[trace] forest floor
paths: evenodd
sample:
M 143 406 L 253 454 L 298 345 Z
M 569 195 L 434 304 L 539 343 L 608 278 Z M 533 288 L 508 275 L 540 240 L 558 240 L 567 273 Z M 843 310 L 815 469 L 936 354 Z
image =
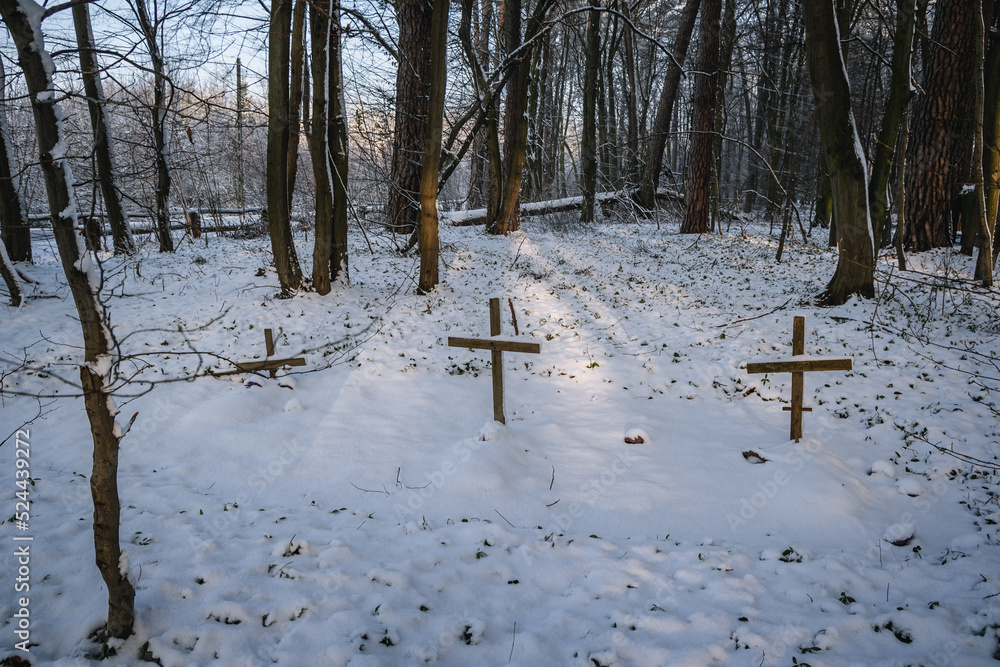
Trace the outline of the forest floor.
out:
M 526 219 L 524 232 L 496 239 L 475 228 L 443 227 L 442 285 L 428 296 L 414 295 L 417 260 L 351 233 L 351 286 L 279 300 L 267 241 L 208 238 L 163 256 L 148 246 L 136 259 L 105 258 L 106 299 L 130 381 L 117 394 L 121 425 L 137 417 L 121 444 L 122 562 L 136 584 L 136 632 L 102 664 L 221 665 L 795 665 L 984 665 L 1000 657 L 1000 544 L 999 295 L 968 282 L 972 261 L 947 249 L 910 259 L 915 272 L 894 272 L 890 256 L 880 264 L 878 298 L 825 309 L 812 304 L 836 266 L 834 251 L 796 244 L 775 264 L 776 240 L 754 225 L 719 236 L 681 236 L 677 224 L 609 222 L 583 227 L 566 219 Z M 0 659 L 17 654 L 37 665 L 96 665 L 108 597 L 94 562 L 89 483 L 92 447 L 82 400 L 73 396 L 81 333 L 52 244 L 39 240 L 25 307 L 0 307 L 3 385 L 0 438 L 30 421 L 30 517 L 28 531 L 15 530 L 15 438 L 0 446 L 1 525 Z M 804 439 L 788 439 L 790 375 L 747 375 L 746 362 L 790 357 L 793 315 L 806 315 L 806 355 L 853 358 L 854 370 L 805 374 Z M 448 336 L 487 337 L 491 296 L 502 298 L 503 338 L 540 343 L 540 355 L 505 353 L 507 424 L 493 422 L 488 352 L 447 347 Z M 30 654 L 16 651 L 15 546 L 30 541 Z M 222 375 L 235 361 L 264 358 L 264 328 L 274 329 L 278 357 L 305 357 L 306 366 L 268 376 Z M 299 257 L 311 257 L 311 244 L 300 235 Z

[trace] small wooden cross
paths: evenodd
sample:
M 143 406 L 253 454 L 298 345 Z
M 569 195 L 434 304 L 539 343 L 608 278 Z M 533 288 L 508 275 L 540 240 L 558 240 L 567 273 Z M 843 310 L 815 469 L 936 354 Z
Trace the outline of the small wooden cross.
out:
M 540 353 L 540 345 L 536 343 L 498 340 L 494 338 L 486 339 L 478 339 L 459 337 L 448 337 L 448 345 L 452 347 L 461 347 L 473 349 L 487 349 L 491 351 L 491 366 L 493 394 L 494 420 L 505 424 L 503 389 L 503 368 L 502 355 L 504 351 L 536 354 Z M 500 306 L 498 298 L 491 298 L 489 302 L 490 320 L 490 337 L 498 336 L 501 332 Z
M 747 372 L 751 374 L 792 372 L 792 389 L 791 406 L 782 409 L 791 412 L 790 438 L 798 442 L 802 437 L 802 413 L 813 409 L 803 407 L 804 381 L 804 373 L 814 371 L 848 371 L 852 369 L 852 358 L 809 358 L 798 360 L 767 361 L 747 364 Z M 805 317 L 795 316 L 793 324 L 793 357 L 805 355 Z
M 304 366 L 306 362 L 304 358 L 298 357 L 294 358 L 274 359 L 269 358 L 275 353 L 273 334 L 272 329 L 265 329 L 265 342 L 267 359 L 261 361 L 245 362 L 236 362 L 237 372 L 247 372 L 268 371 L 271 378 L 275 378 L 277 369 L 287 366 Z

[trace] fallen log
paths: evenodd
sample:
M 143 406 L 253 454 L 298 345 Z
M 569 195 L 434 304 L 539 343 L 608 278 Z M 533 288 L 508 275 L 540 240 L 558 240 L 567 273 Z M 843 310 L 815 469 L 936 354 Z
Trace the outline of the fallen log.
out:
M 546 201 L 523 203 L 521 207 L 521 217 L 530 217 L 583 209 L 583 196 L 577 196 Z M 443 212 L 441 216 L 453 226 L 470 226 L 485 224 L 487 216 L 487 208 L 462 211 Z M 595 194 L 595 203 L 605 206 L 619 202 L 631 203 L 631 195 L 626 192 L 605 192 Z M 682 196 L 672 191 L 660 189 L 657 193 L 657 199 L 663 201 L 683 201 Z

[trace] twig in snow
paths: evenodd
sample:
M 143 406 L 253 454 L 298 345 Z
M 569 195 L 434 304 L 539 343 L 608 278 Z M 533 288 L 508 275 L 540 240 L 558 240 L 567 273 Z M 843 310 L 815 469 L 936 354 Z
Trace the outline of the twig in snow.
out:
M 552 490 L 554 483 L 554 475 L 555 473 L 554 468 L 554 464 L 552 467 L 552 475 L 551 477 L 549 490 Z
M 512 318 L 512 323 L 514 330 L 515 335 L 519 335 L 519 331 L 515 312 L 512 300 L 509 298 L 507 299 Z
M 766 313 L 757 316 L 738 319 L 728 324 L 715 325 L 719 328 L 731 326 L 743 322 L 759 319 L 767 316 L 785 308 L 790 303 L 794 297 L 790 298 L 783 304 Z
M 386 495 L 391 495 L 388 491 L 384 489 L 380 491 L 381 490 L 372 490 L 364 489 L 352 483 L 351 482 L 351 486 L 361 491 L 368 493 L 383 493 Z
M 516 637 L 516 620 L 513 627 L 512 644 L 508 660 L 508 663 L 510 663 L 512 659 L 512 656 L 514 648 L 514 644 Z
M 513 528 L 515 528 L 515 526 L 500 513 L 499 512 L 499 511 L 495 509 L 494 511 L 506 522 Z

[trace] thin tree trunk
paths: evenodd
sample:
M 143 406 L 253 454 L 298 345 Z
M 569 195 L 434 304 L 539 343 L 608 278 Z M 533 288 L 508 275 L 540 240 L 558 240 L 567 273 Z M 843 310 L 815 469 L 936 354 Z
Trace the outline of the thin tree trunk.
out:
M 117 170 L 110 122 L 100 75 L 88 4 L 73 4 L 72 12 L 80 58 L 82 76 L 90 114 L 99 184 L 112 233 L 115 254 L 133 254 L 136 248 L 127 214 L 124 208 Z
M 300 112 L 303 102 L 303 84 L 305 61 L 305 44 L 304 40 L 306 5 L 306 0 L 294 0 L 291 39 L 290 46 L 291 50 L 290 63 L 291 67 L 289 97 L 289 137 L 287 167 L 288 210 L 290 215 L 293 208 L 294 192 L 298 165 L 299 143 L 302 117 Z
M 700 0 L 687 0 L 682 11 L 672 53 L 673 57 L 665 79 L 651 133 L 645 166 L 635 201 L 642 210 L 652 211 L 655 205 L 655 193 L 658 185 L 670 123 L 682 73 L 681 68 L 686 57 L 698 10 Z
M 330 260 L 332 281 L 345 285 L 349 284 L 348 243 L 348 194 L 347 190 L 348 170 L 348 137 L 344 105 L 342 63 L 340 14 L 341 0 L 331 0 L 331 24 L 329 54 L 329 137 L 328 141 L 331 162 L 333 190 L 333 233 Z
M 528 127 L 527 108 L 528 86 L 531 69 L 529 65 L 535 42 L 535 38 L 543 28 L 543 21 L 554 0 L 538 0 L 526 28 L 524 41 L 534 44 L 521 50 L 514 62 L 514 72 L 507 90 L 507 106 L 505 114 L 504 163 L 504 173 L 501 203 L 496 218 L 487 223 L 488 233 L 505 235 L 520 228 L 520 190 L 526 159 L 526 150 Z M 505 19 L 505 31 L 507 38 L 507 51 L 511 53 L 511 42 L 521 45 L 519 0 L 507 3 Z M 517 19 L 512 18 L 512 14 L 517 14 Z
M 718 68 L 721 24 L 720 25 L 722 0 L 703 0 L 699 47 L 700 53 L 699 72 L 695 87 L 694 132 L 692 136 L 687 180 L 685 188 L 685 215 L 680 229 L 681 233 L 706 233 L 711 231 L 711 203 L 710 199 L 713 161 L 715 110 L 717 100 L 719 72 Z
M 114 417 L 117 411 L 110 393 L 110 381 L 115 353 L 110 322 L 99 295 L 100 281 L 95 253 L 87 250 L 77 223 L 72 174 L 66 157 L 61 125 L 64 113 L 56 102 L 57 95 L 52 82 L 53 62 L 45 48 L 39 22 L 40 8 L 35 3 L 24 0 L 0 0 L 0 13 L 14 40 L 29 92 L 37 133 L 40 162 L 52 217 L 53 233 L 65 275 L 76 305 L 83 335 L 84 361 L 80 369 L 84 400 L 91 428 L 94 450 L 91 488 L 94 505 L 94 535 L 96 562 L 107 587 L 109 600 L 107 630 L 110 637 L 125 638 L 132 634 L 134 619 L 134 589 L 122 561 L 119 537 L 120 505 L 117 487 L 119 432 Z
M 287 166 L 289 135 L 289 67 L 290 27 L 292 15 L 292 0 L 273 0 L 271 8 L 268 51 L 268 111 L 266 193 L 268 221 L 274 262 L 283 296 L 289 296 L 301 286 L 302 276 L 293 240 L 288 209 L 288 173 Z
M 171 187 L 171 176 L 167 156 L 166 114 L 169 105 L 166 96 L 167 79 L 164 70 L 164 64 L 157 39 L 157 26 L 151 22 L 145 0 L 135 0 L 135 9 L 150 57 L 154 76 L 154 97 L 152 111 L 152 128 L 157 178 L 155 194 L 156 208 L 156 226 L 160 252 L 174 252 L 174 244 L 170 233 L 169 202 Z
M 6 86 L 6 78 L 2 58 L 0 58 L 0 241 L 8 252 L 8 259 L 14 261 L 32 262 L 30 229 L 19 191 L 19 179 L 13 155 L 11 136 L 7 117 L 5 92 Z
M 984 69 L 983 156 L 983 168 L 984 188 L 986 195 L 986 224 L 992 232 L 994 240 L 993 261 L 995 266 L 1000 244 L 1000 236 L 997 231 L 998 208 L 1000 208 L 1000 1 L 995 1 L 992 19 L 989 25 L 986 53 L 984 59 Z
M 629 0 L 622 0 L 622 12 L 626 22 L 624 29 L 624 47 L 625 51 L 624 66 L 626 81 L 626 112 L 628 125 L 627 130 L 627 147 L 626 164 L 624 177 L 628 186 L 635 184 L 638 178 L 639 168 L 639 138 L 636 80 L 635 71 L 635 52 L 633 31 Z
M 889 95 L 884 108 L 880 131 L 876 144 L 869 184 L 869 201 L 876 247 L 882 247 L 889 214 L 889 184 L 894 151 L 903 117 L 913 93 L 911 86 L 911 62 L 914 26 L 915 0 L 896 0 L 896 24 L 893 42 L 892 73 Z
M 594 222 L 594 212 L 595 196 L 597 189 L 597 121 L 598 83 L 599 71 L 601 14 L 599 10 L 599 0 L 588 0 L 591 10 L 588 14 L 588 22 L 586 34 L 585 61 L 583 77 L 583 121 L 581 145 L 581 164 L 583 205 L 580 220 L 585 223 Z
M 974 149 L 972 161 L 972 182 L 975 187 L 973 197 L 975 206 L 973 214 L 978 220 L 978 255 L 975 273 L 976 279 L 981 280 L 983 287 L 988 288 L 993 286 L 993 230 L 988 223 L 986 203 L 984 172 L 984 131 L 985 83 L 984 66 L 986 33 L 983 12 L 983 0 L 974 0 L 974 59 L 977 64 L 974 75 L 975 105 L 974 109 L 975 129 Z
M 841 305 L 851 296 L 874 297 L 874 249 L 868 205 L 866 168 L 851 108 L 849 85 L 841 48 L 841 38 L 831 0 L 819 2 L 807 2 L 802 4 L 806 33 L 806 55 L 826 167 L 830 175 L 833 197 L 833 215 L 838 233 L 839 256 L 837 268 L 821 299 L 828 305 Z
M 315 221 L 312 282 L 318 294 L 325 295 L 331 291 L 331 254 L 333 234 L 333 187 L 329 149 L 329 134 L 326 129 L 329 124 L 329 78 L 328 73 L 330 40 L 330 0 L 315 0 L 309 5 L 312 58 L 312 79 L 313 127 L 310 138 L 310 149 L 315 187 Z
M 428 119 L 423 163 L 420 185 L 420 224 L 419 233 L 420 271 L 418 289 L 419 293 L 426 293 L 434 289 L 439 281 L 439 264 L 438 193 L 438 174 L 440 163 L 446 78 L 448 15 L 449 0 L 434 0 L 430 28 L 430 42 L 429 65 L 430 75 L 428 104 L 427 109 Z

